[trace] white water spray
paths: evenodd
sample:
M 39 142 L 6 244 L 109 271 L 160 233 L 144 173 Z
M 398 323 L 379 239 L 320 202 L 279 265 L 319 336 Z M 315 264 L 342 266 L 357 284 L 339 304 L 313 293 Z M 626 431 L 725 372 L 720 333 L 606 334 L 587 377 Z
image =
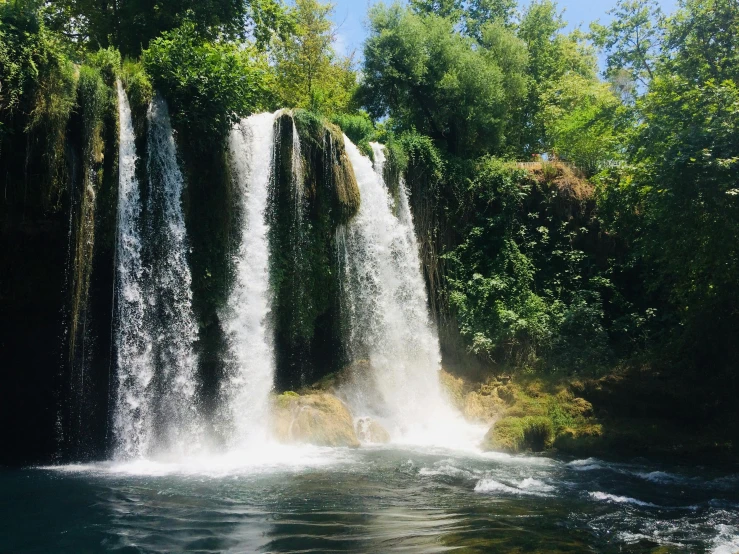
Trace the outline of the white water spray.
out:
M 337 235 L 344 256 L 345 290 L 350 329 L 350 352 L 354 358 L 368 358 L 372 373 L 371 391 L 361 390 L 346 393 L 357 415 L 377 416 L 388 428 L 395 441 L 434 444 L 449 446 L 470 445 L 480 432 L 466 424 L 449 404 L 439 382 L 440 356 L 438 338 L 428 312 L 426 293 L 406 190 L 403 181 L 399 185 L 399 206 L 395 203 L 382 178 L 384 154 L 381 145 L 373 145 L 376 167 L 345 136 L 345 146 L 356 175 L 362 200 L 358 214 Z
M 231 131 L 229 145 L 234 172 L 241 198 L 242 216 L 241 244 L 235 258 L 236 276 L 234 287 L 229 298 L 224 319 L 228 337 L 230 354 L 227 363 L 227 377 L 223 386 L 223 393 L 226 415 L 232 426 L 229 447 L 242 447 L 251 443 L 265 442 L 268 432 L 269 394 L 273 387 L 274 369 L 273 341 L 269 331 L 267 319 L 271 309 L 271 300 L 269 284 L 269 229 L 266 212 L 274 157 L 274 133 L 275 115 L 267 113 L 246 118 Z

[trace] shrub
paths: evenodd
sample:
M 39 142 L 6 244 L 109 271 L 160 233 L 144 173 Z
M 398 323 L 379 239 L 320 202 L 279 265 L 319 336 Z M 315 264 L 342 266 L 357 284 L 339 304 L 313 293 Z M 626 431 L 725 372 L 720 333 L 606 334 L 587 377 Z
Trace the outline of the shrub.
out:
M 233 123 L 257 110 L 265 109 L 269 103 L 268 81 L 270 72 L 265 58 L 257 54 L 254 48 L 223 42 L 208 42 L 198 35 L 194 24 L 187 22 L 180 27 L 165 33 L 150 43 L 149 47 L 142 55 L 144 65 L 156 89 L 168 99 L 175 125 L 185 129 L 205 144 L 213 139 L 224 140 Z
M 490 430 L 484 440 L 487 447 L 493 449 L 516 453 L 528 450 L 539 452 L 551 447 L 554 439 L 554 429 L 551 419 L 545 416 L 526 416 L 524 417 L 506 417 L 498 421 Z
M 355 114 L 336 114 L 331 118 L 331 122 L 339 126 L 351 141 L 358 145 L 364 142 L 368 142 L 374 140 L 375 131 L 374 126 L 369 116 L 366 112 L 359 112 Z
M 121 56 L 119 51 L 112 47 L 104 49 L 100 49 L 96 52 L 91 54 L 87 57 L 87 65 L 98 69 L 105 83 L 109 86 L 113 86 L 121 70 Z

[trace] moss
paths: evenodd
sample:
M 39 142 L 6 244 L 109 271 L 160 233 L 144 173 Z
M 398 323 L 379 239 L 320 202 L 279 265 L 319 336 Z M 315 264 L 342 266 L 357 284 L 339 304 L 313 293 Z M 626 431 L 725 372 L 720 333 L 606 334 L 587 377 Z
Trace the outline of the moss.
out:
M 439 374 L 440 381 L 444 390 L 446 390 L 448 396 L 454 406 L 461 411 L 463 411 L 465 402 L 466 388 L 464 380 L 446 371 L 442 370 Z
M 314 161 L 313 173 L 315 177 L 317 167 L 326 168 L 331 167 L 330 175 L 323 175 L 324 179 L 328 178 L 333 196 L 333 201 L 337 209 L 338 223 L 346 221 L 358 212 L 360 201 L 360 194 L 354 171 L 345 150 L 342 130 L 337 126 L 330 123 L 320 116 L 304 110 L 294 110 L 291 116 L 294 120 L 300 137 L 301 145 L 306 159 Z M 310 176 L 306 180 L 306 187 L 309 193 L 315 193 L 315 189 L 310 186 L 311 181 Z
M 353 169 L 348 159 L 340 129 L 316 115 L 302 110 L 284 113 L 276 120 L 275 177 L 270 192 L 268 212 L 271 220 L 270 233 L 270 276 L 274 299 L 278 389 L 301 388 L 329 373 L 337 371 L 344 364 L 340 311 L 340 269 L 338 265 L 336 237 L 337 228 L 355 214 L 359 206 L 359 191 Z M 293 171 L 293 130 L 298 132 L 302 162 L 302 179 L 296 183 Z
M 551 447 L 554 440 L 554 428 L 550 419 L 545 416 L 536 416 L 514 417 L 509 416 L 498 421 L 488 432 L 483 441 L 483 448 L 487 450 L 499 450 L 512 453 L 517 453 L 529 450 L 536 452 L 540 452 Z
M 69 347 L 70 356 L 74 357 L 82 318 L 86 309 L 92 266 L 93 249 L 95 242 L 95 222 L 96 196 L 101 183 L 104 142 L 103 141 L 103 120 L 106 108 L 110 106 L 111 98 L 111 91 L 104 83 L 98 70 L 84 65 L 80 70 L 78 85 L 78 101 L 81 123 L 82 165 L 82 178 L 78 188 L 78 194 L 74 246 L 71 274 L 70 342 Z
M 153 87 L 149 77 L 142 63 L 127 59 L 124 62 L 120 72 L 120 76 L 123 86 L 126 91 L 131 109 L 135 132 L 137 137 L 143 137 L 146 133 L 146 115 L 149 105 L 153 98 Z
M 321 446 L 339 446 L 358 447 L 359 443 L 354 426 L 354 421 L 351 413 L 343 402 L 334 396 L 323 393 L 300 396 L 294 393 L 284 393 L 278 396 L 273 406 L 273 414 L 272 421 L 274 434 L 279 441 L 290 443 L 306 443 Z

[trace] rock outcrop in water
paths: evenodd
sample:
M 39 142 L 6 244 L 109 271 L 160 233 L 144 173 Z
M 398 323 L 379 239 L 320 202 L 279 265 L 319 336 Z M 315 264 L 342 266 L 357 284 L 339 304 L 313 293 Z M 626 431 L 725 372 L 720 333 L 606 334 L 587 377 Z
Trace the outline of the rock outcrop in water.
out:
M 317 446 L 350 447 L 359 447 L 360 443 L 356 434 L 352 414 L 344 403 L 335 396 L 325 393 L 317 393 L 305 395 L 299 395 L 293 392 L 288 392 L 276 397 L 273 402 L 272 423 L 275 436 L 280 442 L 313 444 Z

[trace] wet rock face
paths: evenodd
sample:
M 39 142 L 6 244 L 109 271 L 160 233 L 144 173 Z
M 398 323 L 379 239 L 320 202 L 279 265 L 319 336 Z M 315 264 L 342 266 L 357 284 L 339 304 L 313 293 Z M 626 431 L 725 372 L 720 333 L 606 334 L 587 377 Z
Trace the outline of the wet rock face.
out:
M 302 396 L 292 392 L 288 392 L 276 397 L 273 404 L 273 432 L 278 440 L 285 443 L 312 444 L 317 446 L 346 447 L 359 447 L 360 443 L 356 434 L 352 414 L 344 403 L 336 397 L 327 393 L 310 394 Z
M 388 432 L 381 424 L 369 417 L 359 418 L 356 424 L 356 430 L 359 440 L 364 443 L 377 444 L 385 444 L 390 442 L 390 436 Z

